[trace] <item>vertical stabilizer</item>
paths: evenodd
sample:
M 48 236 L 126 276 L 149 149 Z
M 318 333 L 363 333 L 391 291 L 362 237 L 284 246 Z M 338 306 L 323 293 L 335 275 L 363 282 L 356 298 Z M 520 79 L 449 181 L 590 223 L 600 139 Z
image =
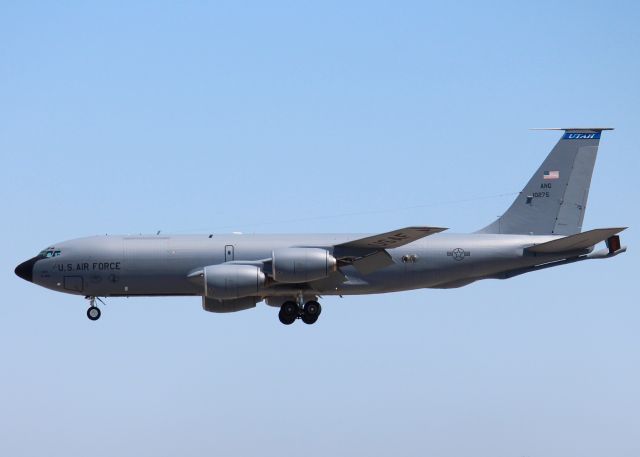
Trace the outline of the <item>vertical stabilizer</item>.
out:
M 571 235 L 581 232 L 592 174 L 602 131 L 613 129 L 609 128 L 565 128 L 552 130 L 564 130 L 564 134 L 506 212 L 494 222 L 477 233 L 553 235 Z

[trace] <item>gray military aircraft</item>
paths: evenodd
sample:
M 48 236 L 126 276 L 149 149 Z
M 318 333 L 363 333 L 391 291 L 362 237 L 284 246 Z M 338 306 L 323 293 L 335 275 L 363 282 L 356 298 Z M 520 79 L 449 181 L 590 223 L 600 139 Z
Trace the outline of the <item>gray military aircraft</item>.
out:
M 262 300 L 279 309 L 280 322 L 289 325 L 299 318 L 307 324 L 315 324 L 321 312 L 318 297 L 329 295 L 373 294 L 424 288 L 457 288 L 481 279 L 505 279 L 525 273 L 585 260 L 609 258 L 626 251 L 617 234 L 627 227 L 603 228 L 581 232 L 590 184 L 601 133 L 611 128 L 564 128 L 562 137 L 505 213 L 487 226 L 471 234 L 444 234 L 441 227 L 409 227 L 374 235 L 333 234 L 262 235 L 96 236 L 57 243 L 17 266 L 15 272 L 19 277 L 56 291 L 85 296 L 91 302 L 86 314 L 90 320 L 98 320 L 102 311 L 96 306 L 101 297 L 132 296 L 167 296 L 184 295 L 201 296 L 204 310 L 219 313 L 240 311 L 255 307 Z M 606 241 L 606 249 L 594 251 L 594 245 Z

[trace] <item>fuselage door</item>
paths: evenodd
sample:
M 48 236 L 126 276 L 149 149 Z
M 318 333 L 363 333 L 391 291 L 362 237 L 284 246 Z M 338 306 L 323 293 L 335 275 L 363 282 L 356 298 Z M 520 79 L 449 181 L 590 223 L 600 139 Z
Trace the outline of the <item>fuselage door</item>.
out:
M 225 248 L 225 262 L 233 261 L 234 259 L 234 246 L 232 245 L 226 245 Z

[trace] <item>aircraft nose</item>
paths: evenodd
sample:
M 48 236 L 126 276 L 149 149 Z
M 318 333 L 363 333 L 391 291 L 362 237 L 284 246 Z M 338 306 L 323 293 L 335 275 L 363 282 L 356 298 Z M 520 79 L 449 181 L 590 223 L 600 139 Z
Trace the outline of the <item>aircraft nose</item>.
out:
M 33 282 L 33 271 L 36 261 L 40 259 L 38 257 L 34 257 L 18 265 L 15 269 L 15 274 L 26 281 Z

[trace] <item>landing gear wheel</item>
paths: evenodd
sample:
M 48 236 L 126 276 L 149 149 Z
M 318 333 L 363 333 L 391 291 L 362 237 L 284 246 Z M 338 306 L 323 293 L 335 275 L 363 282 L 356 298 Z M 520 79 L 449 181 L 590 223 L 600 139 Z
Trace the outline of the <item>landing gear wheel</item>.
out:
M 90 320 L 95 321 L 99 319 L 101 315 L 101 313 L 100 309 L 94 306 L 92 306 L 88 308 L 87 312 L 87 316 Z
M 315 301 L 309 301 L 304 305 L 303 312 L 301 318 L 303 322 L 310 325 L 315 323 L 318 319 L 321 312 L 321 307 L 319 303 Z
M 280 322 L 286 325 L 290 325 L 294 323 L 298 316 L 298 311 L 299 311 L 298 307 L 296 303 L 292 301 L 288 301 L 283 303 L 279 312 L 279 318 Z

